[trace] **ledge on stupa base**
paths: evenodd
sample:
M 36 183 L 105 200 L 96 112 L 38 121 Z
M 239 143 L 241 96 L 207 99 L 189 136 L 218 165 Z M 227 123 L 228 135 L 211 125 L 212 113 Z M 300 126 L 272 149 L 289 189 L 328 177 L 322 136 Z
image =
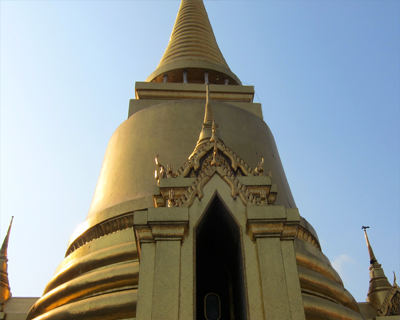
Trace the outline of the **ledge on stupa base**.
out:
M 136 82 L 135 87 L 135 99 L 130 99 L 128 117 L 139 111 L 158 104 L 176 100 L 186 99 L 205 100 L 205 84 L 177 83 L 164 83 L 142 82 Z M 211 98 L 214 101 L 225 102 L 250 112 L 263 119 L 261 107 L 261 103 L 253 103 L 254 93 L 254 86 L 234 86 L 210 84 Z

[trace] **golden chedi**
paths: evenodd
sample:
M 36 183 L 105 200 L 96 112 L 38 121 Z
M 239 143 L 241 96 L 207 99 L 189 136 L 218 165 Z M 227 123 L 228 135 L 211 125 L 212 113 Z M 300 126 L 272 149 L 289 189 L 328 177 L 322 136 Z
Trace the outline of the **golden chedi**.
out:
M 390 285 L 382 267 L 378 262 L 376 258 L 369 240 L 366 230 L 368 227 L 363 226 L 367 246 L 370 259 L 370 278 L 369 289 L 367 295 L 367 303 L 359 303 L 359 305 L 365 318 L 372 318 L 377 314 L 379 317 L 400 315 L 400 289 L 396 282 L 396 277 L 394 274 L 394 280 L 393 285 Z M 400 317 L 397 317 L 398 320 Z
M 27 320 L 100 319 L 183 319 L 363 319 L 357 304 L 322 251 L 315 230 L 299 213 L 289 187 L 272 133 L 263 119 L 260 104 L 253 103 L 254 87 L 244 86 L 228 66 L 218 46 L 202 0 L 182 0 L 169 45 L 159 65 L 146 81 L 136 83 L 136 98 L 130 101 L 128 119 L 119 126 L 110 140 L 87 219 L 71 238 L 65 257 L 46 287 L 43 295 L 31 309 Z

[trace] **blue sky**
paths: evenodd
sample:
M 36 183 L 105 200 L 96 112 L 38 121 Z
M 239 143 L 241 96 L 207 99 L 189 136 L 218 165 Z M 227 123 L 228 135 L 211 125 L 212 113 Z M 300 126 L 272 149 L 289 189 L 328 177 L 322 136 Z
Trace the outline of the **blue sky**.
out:
M 370 225 L 369 235 L 376 255 L 391 283 L 393 279 L 392 271 L 400 272 L 400 200 L 400 1 L 213 1 L 209 0 L 205 4 L 221 50 L 231 69 L 244 84 L 255 85 L 256 95 L 255 102 L 262 102 L 264 118 L 274 134 L 290 186 L 300 212 L 316 229 L 324 252 L 340 273 L 346 287 L 358 301 L 365 301 L 368 285 L 369 260 L 361 225 Z M 11 215 L 15 216 L 9 247 L 9 276 L 13 296 L 40 296 L 46 284 L 63 258 L 69 238 L 76 227 L 85 220 L 97 180 L 106 146 L 112 133 L 127 116 L 129 99 L 134 98 L 134 81 L 144 81 L 156 67 L 167 45 L 180 1 L 1 1 L 1 123 L 1 206 L 0 236 L 3 240 Z

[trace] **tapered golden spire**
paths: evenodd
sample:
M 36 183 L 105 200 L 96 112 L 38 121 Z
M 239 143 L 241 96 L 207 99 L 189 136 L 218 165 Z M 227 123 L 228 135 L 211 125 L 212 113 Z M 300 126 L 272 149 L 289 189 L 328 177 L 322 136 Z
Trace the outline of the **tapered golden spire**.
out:
M 375 263 L 377 263 L 377 261 L 374 254 L 372 247 L 370 244 L 369 239 L 367 234 L 366 229 L 370 227 L 364 227 L 363 225 L 362 229 L 363 228 L 368 250 L 370 259 L 370 264 L 373 265 Z
M 367 296 L 367 300 L 372 306 L 378 310 L 381 308 L 387 296 L 390 292 L 392 288 L 385 274 L 383 269 L 377 260 L 372 249 L 366 230 L 366 229 L 370 227 L 363 227 L 370 259 L 370 268 L 369 266 L 370 274 L 370 281 L 369 290 Z
M 218 84 L 241 84 L 240 80 L 232 73 L 219 48 L 205 8 L 202 0 L 182 0 L 168 46 L 156 70 L 145 81 L 162 82 L 206 83 L 208 82 Z
M 212 104 L 211 105 L 209 84 L 206 84 L 206 102 L 204 120 L 202 127 L 202 130 L 199 136 L 199 139 L 195 148 L 193 152 L 189 158 L 191 158 L 201 146 L 205 143 L 209 141 L 213 142 L 220 138 L 218 129 L 218 125 L 216 125 L 214 118 Z
M 13 217 L 12 217 L 7 233 L 0 250 L 0 304 L 4 303 L 5 301 L 11 297 L 11 293 L 10 289 L 7 268 L 8 270 L 8 263 L 7 255 L 8 245 L 11 227 L 12 225 Z

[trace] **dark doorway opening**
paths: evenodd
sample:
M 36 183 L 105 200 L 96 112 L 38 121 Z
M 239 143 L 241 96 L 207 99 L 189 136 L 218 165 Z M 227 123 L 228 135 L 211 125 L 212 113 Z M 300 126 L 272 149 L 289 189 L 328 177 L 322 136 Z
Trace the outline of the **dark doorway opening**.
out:
M 211 293 L 218 295 L 220 299 L 220 320 L 247 320 L 246 304 L 243 273 L 242 252 L 239 227 L 217 194 L 210 205 L 199 224 L 196 231 L 196 319 L 199 320 L 207 319 L 205 312 L 206 309 L 210 310 L 211 306 L 205 306 L 206 302 L 205 297 Z

